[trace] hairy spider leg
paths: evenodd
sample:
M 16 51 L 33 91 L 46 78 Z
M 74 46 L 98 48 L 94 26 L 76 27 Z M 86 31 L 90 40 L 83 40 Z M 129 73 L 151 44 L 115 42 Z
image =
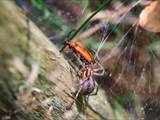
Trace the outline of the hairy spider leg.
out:
M 99 68 L 93 68 L 93 75 L 99 76 L 103 76 L 105 73 L 105 71 L 103 67 L 100 63 L 97 62 Z M 100 71 L 102 72 L 99 72 Z
M 76 101 L 79 94 L 80 93 L 83 86 L 81 84 L 80 87 L 75 96 L 76 97 L 72 97 L 73 99 L 73 100 L 67 108 L 67 109 L 71 109 L 72 106 L 75 102 Z M 83 80 L 83 82 L 84 82 L 84 81 Z
M 93 80 L 92 77 L 88 77 L 90 78 L 85 79 L 81 84 L 73 100 L 69 106 L 66 108 L 70 109 L 77 99 L 80 93 L 82 92 L 82 95 L 96 95 L 98 91 L 98 83 L 97 85 L 96 81 Z M 95 89 L 96 87 L 96 89 L 95 93 L 91 94 Z M 89 87 L 89 89 L 91 90 L 87 91 Z M 92 84 L 91 83 L 93 83 L 93 87 Z
M 99 88 L 98 89 L 98 84 L 95 80 L 94 83 L 95 81 L 95 87 L 96 89 L 94 93 L 89 94 L 89 96 L 93 96 L 97 95 Z

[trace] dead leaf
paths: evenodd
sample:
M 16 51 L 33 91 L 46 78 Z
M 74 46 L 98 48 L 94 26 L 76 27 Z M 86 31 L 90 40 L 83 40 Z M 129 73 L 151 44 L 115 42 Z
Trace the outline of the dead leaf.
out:
M 152 2 L 149 6 L 145 7 L 145 8 L 141 13 L 139 17 L 139 25 L 146 30 L 150 31 L 151 32 L 160 32 L 160 0 Z

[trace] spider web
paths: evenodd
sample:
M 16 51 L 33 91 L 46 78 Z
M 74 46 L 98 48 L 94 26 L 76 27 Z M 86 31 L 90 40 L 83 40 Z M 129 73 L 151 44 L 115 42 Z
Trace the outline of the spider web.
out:
M 121 37 L 115 38 L 115 40 L 111 40 L 114 42 L 114 47 L 110 48 L 107 53 L 101 55 L 100 51 L 103 51 L 103 47 L 106 42 L 106 45 L 110 41 L 113 32 L 112 31 L 108 33 L 107 34 L 108 28 L 108 27 L 104 28 L 102 32 L 102 38 L 98 47 L 96 51 L 95 58 L 99 58 L 99 62 L 108 70 L 109 74 L 108 74 L 112 82 L 110 85 L 107 85 L 109 81 L 108 78 L 104 78 L 106 86 L 105 90 L 107 91 L 109 99 L 116 100 L 119 102 L 117 99 L 122 99 L 126 97 L 123 103 L 122 104 L 123 107 L 126 107 L 126 110 L 133 114 L 135 118 L 138 117 L 138 118 L 142 117 L 143 112 L 148 110 L 144 107 L 148 105 L 140 106 L 141 110 L 137 110 L 135 107 L 136 100 L 134 99 L 129 99 L 134 96 L 137 100 L 137 96 L 140 98 L 146 96 L 146 98 L 152 97 L 154 92 L 153 88 L 154 78 L 153 69 L 155 63 L 156 65 L 157 58 L 153 59 L 151 58 L 155 55 L 153 51 L 149 52 L 149 51 L 144 43 L 140 47 L 141 42 L 139 37 L 140 33 L 142 30 L 138 25 L 138 20 L 137 20 L 125 30 Z M 121 26 L 124 18 L 128 17 L 128 13 L 136 6 L 141 2 L 139 1 L 133 3 L 131 8 L 122 15 L 120 20 L 118 20 L 117 24 L 113 29 L 117 28 L 122 29 Z M 138 60 L 140 59 L 144 59 L 142 61 Z M 150 104 L 146 102 L 145 102 L 144 104 Z M 114 66 L 109 65 L 110 63 Z M 88 104 L 92 106 L 89 102 Z M 141 54 L 143 58 L 141 58 Z M 98 85 L 101 86 L 101 84 Z
M 143 42 L 142 44 L 144 44 L 140 46 L 138 42 L 142 42 L 137 39 L 139 39 L 144 40 L 140 38 L 139 37 L 141 30 L 141 28 L 139 28 L 137 22 L 136 22 L 131 25 L 131 26 L 123 35 L 121 39 L 117 39 L 117 41 L 115 41 L 115 47 L 111 48 L 107 53 L 99 57 L 100 58 L 100 62 L 107 68 L 105 69 L 110 69 L 110 74 L 114 81 L 108 88 L 108 92 L 109 91 L 111 95 L 110 97 L 117 98 L 125 96 L 125 93 L 128 97 L 132 96 L 145 97 L 144 99 L 151 99 L 149 98 L 153 96 L 153 94 L 156 95 L 155 89 L 153 84 L 154 84 L 156 80 L 154 74 L 154 65 L 159 63 L 157 57 L 154 57 L 155 55 L 153 51 L 151 51 L 147 50 L 146 46 Z M 108 41 L 111 32 L 106 36 L 108 37 L 103 38 L 97 51 L 97 56 L 104 43 Z M 145 110 L 146 113 L 147 109 L 143 106 L 142 105 L 142 110 L 146 109 Z M 142 59 L 141 56 L 146 58 L 141 61 L 138 59 Z M 128 106 L 131 107 L 127 109 L 131 110 L 130 109 L 135 106 Z M 115 65 L 113 66 L 109 65 L 110 63 Z M 145 104 L 151 104 L 146 102 L 145 102 Z M 136 116 L 138 116 L 138 113 L 136 113 Z M 105 29 L 104 33 L 104 35 L 106 31 Z M 137 55 L 135 57 L 135 54 L 139 54 Z M 113 62 L 109 62 L 110 61 L 114 61 Z
M 133 96 L 136 97 L 141 97 L 139 98 L 146 96 L 146 100 L 147 99 L 153 96 L 152 94 L 154 93 L 152 88 L 154 87 L 153 84 L 155 82 L 154 77 L 153 71 L 154 67 L 154 64 L 157 64 L 158 60 L 158 59 L 155 55 L 154 51 L 151 51 L 147 50 L 146 44 L 142 45 L 142 49 L 138 42 L 142 42 L 136 39 L 142 39 L 139 36 L 142 29 L 138 27 L 138 21 L 136 21 L 126 30 L 125 30 L 121 38 L 119 39 L 114 40 L 114 47 L 111 48 L 106 54 L 100 55 L 99 54 L 102 50 L 103 49 L 103 45 L 108 42 L 112 33 L 112 31 L 110 32 L 106 35 L 108 28 L 103 29 L 102 38 L 100 43 L 99 46 L 96 51 L 95 58 L 98 57 L 100 62 L 106 69 L 107 70 L 109 69 L 109 77 L 111 77 L 113 81 L 113 83 L 106 88 L 109 92 L 111 99 L 116 98 L 114 99 L 118 98 L 126 96 L 129 98 Z M 135 117 L 141 117 L 141 114 L 137 113 L 140 112 L 140 113 L 144 112 L 144 108 L 146 110 L 144 106 L 141 107 L 141 111 L 136 110 L 134 106 L 130 105 L 133 101 L 132 100 L 128 101 L 127 102 L 127 98 L 126 101 L 128 105 L 126 105 L 128 110 L 129 111 L 133 113 Z M 122 15 L 122 18 L 128 17 L 127 16 L 128 12 L 130 12 L 132 8 L 134 8 L 141 1 L 138 1 L 131 6 L 133 7 L 129 9 L 126 13 Z M 120 28 L 120 26 L 119 26 L 123 20 L 124 19 L 121 19 L 117 24 L 115 28 Z M 109 61 L 114 61 L 110 63 L 115 65 L 112 69 L 111 66 L 106 63 Z M 141 61 L 138 59 L 147 59 Z M 107 87 L 107 83 L 108 82 L 105 82 Z M 141 58 L 141 54 L 143 58 Z M 148 94 L 151 96 L 147 96 Z M 151 58 L 153 57 L 156 59 Z M 108 81 L 107 79 L 104 80 Z
M 143 111 L 147 112 L 146 111 L 153 107 L 148 105 L 150 103 L 144 101 L 149 99 L 153 96 L 157 96 L 157 92 L 158 86 L 155 86 L 157 78 L 156 77 L 155 69 L 159 69 L 159 55 L 154 51 L 148 50 L 147 47 L 151 42 L 145 42 L 145 38 L 142 39 L 141 36 L 145 35 L 146 39 L 153 39 L 154 35 L 151 36 L 149 32 L 144 34 L 144 30 L 138 27 L 138 20 L 133 22 L 132 24 L 127 27 L 123 28 L 123 22 L 125 18 L 129 17 L 128 13 L 129 14 L 133 8 L 137 6 L 141 1 L 141 0 L 129 4 L 133 6 L 118 18 L 116 25 L 111 29 L 120 29 L 122 34 L 118 35 L 116 32 L 113 36 L 113 30 L 109 31 L 109 23 L 104 22 L 102 26 L 106 26 L 102 30 L 102 37 L 97 43 L 99 44 L 96 50 L 95 58 L 98 58 L 100 63 L 102 64 L 105 69 L 107 74 L 102 78 L 97 78 L 99 85 L 105 92 L 107 97 L 109 97 L 105 99 L 109 101 L 117 101 L 132 114 L 136 117 L 140 118 Z M 130 105 L 132 101 L 137 102 L 135 99 L 133 100 L 129 98 L 133 96 L 143 98 L 141 109 L 137 110 L 134 105 Z M 92 106 L 92 102 L 89 97 L 88 104 L 94 111 L 96 107 Z M 111 47 L 104 48 L 105 45 L 111 43 L 114 45 Z M 82 10 L 83 16 L 87 11 L 87 6 Z M 116 9 L 119 9 L 124 5 L 120 3 Z M 83 103 L 77 99 L 78 103 L 83 105 Z M 120 103 L 124 98 L 123 103 Z M 123 1 L 127 3 L 127 0 Z M 77 17 L 78 19 L 81 15 Z M 101 117 L 103 118 L 103 114 Z M 69 86 L 66 87 L 70 88 Z M 156 103 L 157 105 L 157 100 Z

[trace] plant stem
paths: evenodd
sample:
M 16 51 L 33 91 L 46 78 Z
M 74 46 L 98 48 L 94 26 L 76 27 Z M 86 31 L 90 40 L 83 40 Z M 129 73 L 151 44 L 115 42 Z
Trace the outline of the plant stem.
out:
M 113 0 L 106 0 L 102 5 L 89 16 L 82 24 L 69 38 L 69 40 L 71 40 L 80 32 L 83 27 L 87 25 L 92 18 L 101 10 L 108 4 Z
M 76 28 L 76 31 L 68 37 L 68 41 L 73 40 L 74 37 L 80 32 L 83 27 L 84 29 L 84 25 L 85 27 L 93 17 L 101 10 L 108 4 L 113 0 L 106 0 L 102 5 L 89 16 L 81 25 L 77 30 Z M 63 50 L 66 46 L 66 45 L 62 47 L 60 51 L 61 53 Z

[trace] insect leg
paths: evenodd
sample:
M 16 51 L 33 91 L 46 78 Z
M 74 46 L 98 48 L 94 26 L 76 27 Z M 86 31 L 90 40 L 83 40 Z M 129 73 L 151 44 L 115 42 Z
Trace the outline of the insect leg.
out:
M 69 41 L 71 40 L 70 37 L 73 33 L 74 31 L 75 33 L 76 29 L 74 29 L 70 31 L 67 35 L 64 41 L 64 45 L 65 44 L 60 50 L 61 53 L 66 47 Z
M 84 67 L 86 65 L 84 64 L 86 63 L 82 62 L 81 57 L 79 54 L 77 59 L 78 63 L 82 66 L 80 67 Z

